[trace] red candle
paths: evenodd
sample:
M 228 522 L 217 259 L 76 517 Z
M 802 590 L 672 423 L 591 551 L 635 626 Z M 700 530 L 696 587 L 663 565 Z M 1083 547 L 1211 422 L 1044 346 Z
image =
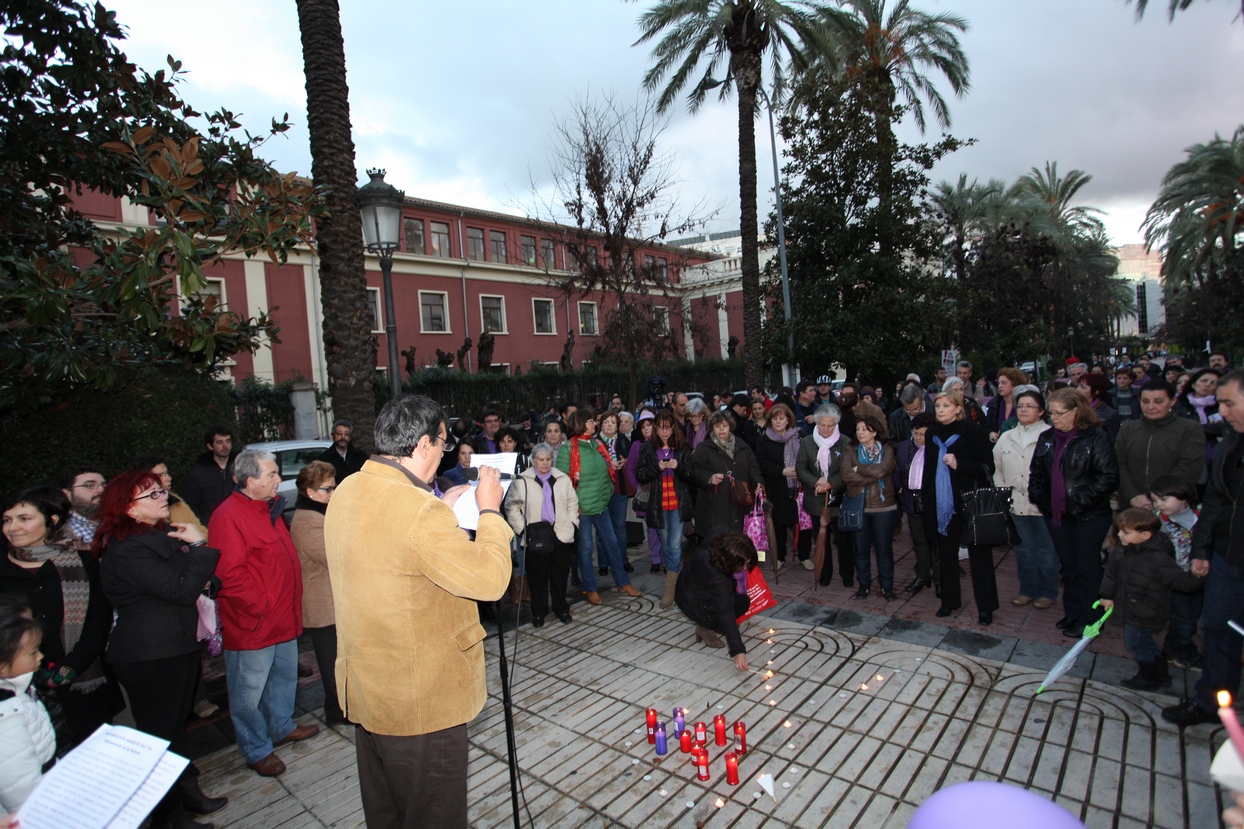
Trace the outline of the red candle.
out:
M 715 740 L 716 746 L 723 746 L 727 745 L 726 721 L 724 715 L 720 714 L 714 716 Z
M 706 781 L 710 779 L 709 768 L 709 758 L 707 750 L 701 750 L 698 756 L 697 769 L 697 776 L 700 781 Z
M 741 757 L 747 753 L 746 736 L 746 725 L 741 721 L 736 721 L 733 725 L 733 729 L 736 739 L 736 754 Z
M 707 727 L 706 723 L 700 721 L 695 723 L 694 727 L 696 744 L 700 746 L 705 746 L 707 742 Z
M 733 752 L 725 753 L 726 775 L 728 785 L 739 785 L 738 762 L 738 756 Z
M 690 731 L 684 730 L 679 737 L 681 753 L 690 753 L 693 748 L 693 739 Z
M 647 740 L 650 744 L 655 745 L 655 729 L 658 714 L 655 709 L 649 708 L 646 713 L 647 731 Z
M 1218 714 L 1241 760 L 1244 761 L 1244 734 L 1233 707 L 1230 693 L 1224 690 L 1217 693 L 1217 701 L 1219 706 Z

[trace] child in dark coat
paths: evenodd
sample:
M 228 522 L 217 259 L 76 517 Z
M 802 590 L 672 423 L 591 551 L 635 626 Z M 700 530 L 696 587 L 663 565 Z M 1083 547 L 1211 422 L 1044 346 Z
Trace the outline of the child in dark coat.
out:
M 1138 663 L 1138 673 L 1120 684 L 1135 690 L 1153 690 L 1171 685 L 1167 663 L 1153 636 L 1168 624 L 1171 590 L 1190 594 L 1202 588 L 1204 579 L 1181 569 L 1176 561 L 1173 543 L 1163 531 L 1160 518 L 1148 510 L 1131 508 L 1121 512 L 1115 519 L 1120 543 L 1109 554 L 1099 593 L 1102 607 L 1117 606 L 1117 615 L 1124 625 L 1125 644 Z

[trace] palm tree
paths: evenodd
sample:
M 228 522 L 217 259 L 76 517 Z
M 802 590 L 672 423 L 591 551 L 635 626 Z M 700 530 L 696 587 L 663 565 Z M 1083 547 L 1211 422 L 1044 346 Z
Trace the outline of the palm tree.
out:
M 1006 184 L 1000 180 L 992 179 L 983 185 L 974 180 L 968 185 L 966 174 L 961 174 L 956 184 L 943 181 L 935 188 L 929 200 L 940 227 L 944 230 L 948 262 L 956 278 L 961 280 L 965 277 L 967 256 L 972 240 L 1000 225 L 1009 206 Z
M 1168 5 L 1168 16 L 1172 22 L 1177 12 L 1183 11 L 1191 6 L 1193 0 L 1169 0 Z M 1143 17 L 1148 5 L 1149 0 L 1135 0 L 1136 4 L 1136 17 L 1138 20 Z M 1241 14 L 1244 15 L 1244 0 L 1241 0 Z M 1127 0 L 1128 4 L 1133 0 Z
M 1011 195 L 1017 202 L 1031 230 L 1050 236 L 1063 250 L 1069 250 L 1074 242 L 1102 231 L 1103 224 L 1096 214 L 1103 213 L 1097 208 L 1086 206 L 1073 206 L 1071 202 L 1079 191 L 1092 180 L 1092 176 L 1080 170 L 1073 169 L 1064 177 L 1059 176 L 1056 162 L 1047 161 L 1043 170 L 1033 167 L 1029 173 L 1019 178 L 1012 187 Z
M 1171 287 L 1198 281 L 1204 267 L 1219 262 L 1239 247 L 1239 235 L 1244 232 L 1244 126 L 1240 126 L 1229 140 L 1216 135 L 1209 144 L 1198 144 L 1187 149 L 1187 158 L 1173 167 L 1164 177 L 1161 189 L 1144 222 L 1147 244 L 1161 246 L 1164 252 L 1163 275 Z
M 733 90 L 737 93 L 742 286 L 744 309 L 744 359 L 748 387 L 761 384 L 763 373 L 756 181 L 755 123 L 758 97 L 767 57 L 775 90 L 784 89 L 786 75 L 785 60 L 796 73 L 806 68 L 814 55 L 830 59 L 827 23 L 818 15 L 819 6 L 810 2 L 780 2 L 776 0 L 660 0 L 640 17 L 640 45 L 659 38 L 651 52 L 655 62 L 644 77 L 644 87 L 651 91 L 664 86 L 658 99 L 658 112 L 666 112 L 688 84 L 702 61 L 707 65 L 687 96 L 692 113 L 701 106 L 709 90 L 720 87 L 719 97 L 723 99 Z
M 887 13 L 887 0 L 837 0 L 843 9 L 822 8 L 821 14 L 844 31 L 840 46 L 842 63 L 848 75 L 856 75 L 872 93 L 874 103 L 872 109 L 877 141 L 885 159 L 893 158 L 898 145 L 892 128 L 899 96 L 923 133 L 927 126 L 924 101 L 928 103 L 939 126 L 945 130 L 952 120 L 946 102 L 929 76 L 930 72 L 940 74 L 959 98 L 970 89 L 968 61 L 959 42 L 958 33 L 967 31 L 968 23 L 964 18 L 948 13 L 930 14 L 911 7 L 909 0 L 898 0 Z M 885 204 L 889 204 L 893 171 L 891 163 L 878 170 L 879 198 Z
M 375 399 L 372 382 L 376 365 L 376 343 L 370 332 L 372 319 L 366 287 L 361 221 L 356 194 L 355 152 L 352 139 L 343 41 L 337 0 L 297 0 L 308 102 L 308 123 L 312 161 L 312 177 L 317 185 L 326 185 L 329 215 L 317 220 L 316 237 L 320 261 L 320 279 L 323 302 L 323 329 L 330 393 L 335 415 L 352 421 L 355 442 L 368 449 L 373 446 Z

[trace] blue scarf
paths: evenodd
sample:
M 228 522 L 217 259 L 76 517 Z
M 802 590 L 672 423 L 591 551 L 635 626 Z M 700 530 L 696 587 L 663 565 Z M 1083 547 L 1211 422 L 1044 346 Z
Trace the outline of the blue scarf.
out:
M 961 437 L 957 434 L 944 441 L 939 437 L 934 437 L 934 442 L 938 448 L 938 454 L 935 483 L 935 497 L 937 508 L 938 534 L 946 537 L 948 524 L 954 514 L 954 500 L 950 469 L 945 465 L 944 460 L 950 447 Z

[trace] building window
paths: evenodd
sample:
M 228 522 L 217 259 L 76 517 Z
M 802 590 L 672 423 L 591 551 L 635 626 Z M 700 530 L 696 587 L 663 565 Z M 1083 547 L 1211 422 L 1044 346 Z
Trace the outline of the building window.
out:
M 655 325 L 658 335 L 665 336 L 670 333 L 669 322 L 669 308 L 664 306 L 657 306 L 653 308 Z
M 535 334 L 556 334 L 555 315 L 555 305 L 553 299 L 533 299 L 534 329 Z
M 530 266 L 536 266 L 536 242 L 535 237 L 527 236 L 521 236 L 522 257 L 523 263 Z
M 555 244 L 552 240 L 546 239 L 541 239 L 541 254 L 543 267 L 547 270 L 556 270 Z
M 580 269 L 580 262 L 573 245 L 568 244 L 565 248 L 565 269 L 571 271 L 576 271 Z
M 408 253 L 425 254 L 424 231 L 424 223 L 422 219 L 407 219 L 404 226 L 405 230 L 405 235 L 406 249 Z
M 216 301 L 214 307 L 216 311 L 227 310 L 227 301 L 224 279 L 207 278 L 204 285 L 200 290 L 187 294 L 186 300 L 198 299 L 206 305 L 208 298 L 212 298 Z
M 482 229 L 467 227 L 467 258 L 472 260 L 481 261 L 485 260 L 484 247 L 484 234 Z
M 643 260 L 644 278 L 651 278 L 655 276 L 656 268 L 655 261 L 655 257 L 651 255 L 645 255 Z
M 447 223 L 435 222 L 431 222 L 431 247 L 430 254 L 437 257 L 450 258 L 450 237 L 449 226 Z
M 583 258 L 587 264 L 594 266 L 596 265 L 598 260 L 597 249 L 593 246 L 584 247 L 584 254 Z
M 657 258 L 656 266 L 657 276 L 659 280 L 663 281 L 667 280 L 668 272 L 667 260 L 663 257 Z
M 506 236 L 505 232 L 495 231 L 490 231 L 490 243 L 491 247 L 492 261 L 496 263 L 507 263 Z
M 379 288 L 367 287 L 369 302 L 372 314 L 372 333 L 383 333 L 384 327 L 382 312 L 381 296 L 381 292 Z
M 598 335 L 597 306 L 595 302 L 578 302 L 579 316 L 579 322 L 580 334 L 585 335 Z
M 493 363 L 486 369 L 486 373 L 507 376 L 510 374 L 510 363 Z
M 1147 335 L 1149 331 L 1148 311 L 1147 304 L 1146 287 L 1143 282 L 1136 283 L 1136 305 L 1137 311 L 1138 333 L 1143 336 Z
M 421 311 L 421 333 L 450 333 L 447 310 L 448 301 L 446 293 L 441 292 L 419 291 Z
M 486 333 L 501 334 L 507 333 L 505 321 L 504 302 L 504 297 L 500 296 L 481 295 L 480 299 L 481 309 L 481 321 L 482 331 Z

